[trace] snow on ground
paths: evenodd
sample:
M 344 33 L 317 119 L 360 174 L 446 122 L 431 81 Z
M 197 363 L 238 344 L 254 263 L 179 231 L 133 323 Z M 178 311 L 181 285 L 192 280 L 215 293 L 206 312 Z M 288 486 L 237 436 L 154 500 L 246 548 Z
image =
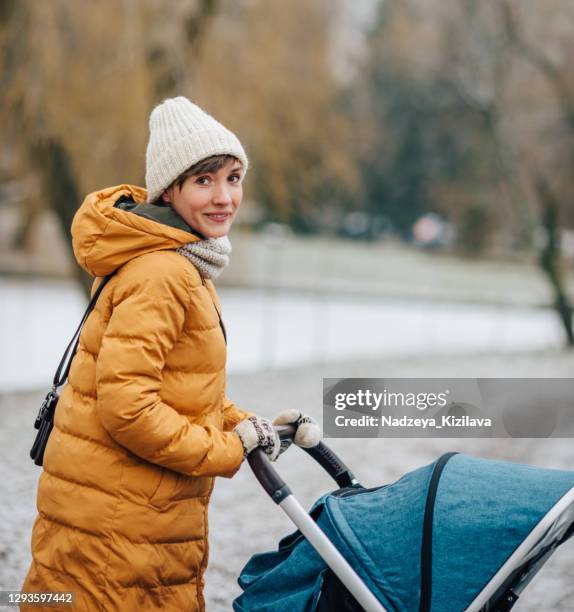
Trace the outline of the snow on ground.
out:
M 570 377 L 574 367 L 574 354 L 550 351 L 510 355 L 434 356 L 430 358 L 381 358 L 377 360 L 301 367 L 248 374 L 236 374 L 230 377 L 229 394 L 238 404 L 267 416 L 287 407 L 297 407 L 321 419 L 323 377 Z M 208 569 L 206 595 L 209 612 L 230 611 L 232 600 L 241 592 L 235 580 L 251 554 L 275 548 L 280 538 L 294 529 L 288 520 L 266 496 L 245 464 L 233 480 L 220 479 L 216 486 L 210 510 L 210 564 Z M 396 480 L 406 472 L 433 461 L 437 456 L 449 450 L 458 450 L 475 455 L 563 469 L 574 469 L 574 446 L 571 439 L 388 439 L 354 440 L 330 439 L 329 443 L 351 467 L 366 487 Z M 38 393 L 0 395 L 0 476 L 3 486 L 0 508 L 0 589 L 15 589 L 20 586 L 29 562 L 29 536 L 35 513 L 35 487 L 39 471 L 27 457 L 33 434 L 32 423 L 41 397 Z M 563 611 L 574 609 L 574 541 L 560 549 L 529 587 L 515 609 L 519 612 L 546 610 Z M 281 458 L 277 467 L 306 508 L 321 494 L 333 488 L 327 476 L 297 448 Z

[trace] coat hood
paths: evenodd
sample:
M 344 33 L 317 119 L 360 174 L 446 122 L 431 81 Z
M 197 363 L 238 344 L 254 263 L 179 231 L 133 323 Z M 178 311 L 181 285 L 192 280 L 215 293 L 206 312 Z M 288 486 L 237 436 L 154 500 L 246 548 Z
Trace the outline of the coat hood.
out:
M 73 250 L 78 263 L 91 275 L 99 277 L 109 274 L 133 258 L 158 250 L 172 250 L 201 238 L 183 228 L 187 227 L 181 218 L 174 212 L 173 224 L 165 213 L 154 220 L 148 213 L 144 216 L 138 213 L 138 208 L 153 206 L 146 204 L 147 191 L 141 187 L 124 184 L 92 193 L 87 196 L 74 217 L 71 228 Z M 129 210 L 125 210 L 115 205 L 123 196 L 133 199 L 138 205 Z

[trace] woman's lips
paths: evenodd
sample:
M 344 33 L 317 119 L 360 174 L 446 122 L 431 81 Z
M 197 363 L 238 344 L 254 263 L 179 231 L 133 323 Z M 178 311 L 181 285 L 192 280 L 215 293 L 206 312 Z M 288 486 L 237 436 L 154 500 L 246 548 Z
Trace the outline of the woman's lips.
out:
M 215 222 L 218 223 L 223 223 L 229 219 L 231 218 L 231 213 L 205 213 L 205 216 L 209 218 L 210 220 Z

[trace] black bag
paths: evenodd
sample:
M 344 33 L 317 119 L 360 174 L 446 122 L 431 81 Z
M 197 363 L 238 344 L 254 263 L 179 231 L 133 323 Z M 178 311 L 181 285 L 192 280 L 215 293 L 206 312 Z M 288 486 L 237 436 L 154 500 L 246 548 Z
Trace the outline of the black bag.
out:
M 84 324 L 93 309 L 100 294 L 107 283 L 114 274 L 111 274 L 103 278 L 92 298 L 76 331 L 65 351 L 54 377 L 52 386 L 41 406 L 35 421 L 34 426 L 38 431 L 32 447 L 30 451 L 30 455 L 36 465 L 42 466 L 44 454 L 47 442 L 53 427 L 54 415 L 59 398 L 58 389 L 66 382 L 71 365 L 72 360 L 78 347 L 80 334 Z

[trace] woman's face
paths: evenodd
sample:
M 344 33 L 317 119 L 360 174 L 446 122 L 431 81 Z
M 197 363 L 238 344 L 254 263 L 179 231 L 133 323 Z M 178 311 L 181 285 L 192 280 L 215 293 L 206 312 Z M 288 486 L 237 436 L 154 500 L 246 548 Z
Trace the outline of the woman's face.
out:
M 165 191 L 162 196 L 163 201 L 170 204 L 179 215 L 185 220 L 187 224 L 207 238 L 217 238 L 227 235 L 235 218 L 243 197 L 243 189 L 242 185 L 243 171 L 240 162 L 233 160 L 216 172 L 200 174 L 188 177 L 180 188 L 175 184 Z

